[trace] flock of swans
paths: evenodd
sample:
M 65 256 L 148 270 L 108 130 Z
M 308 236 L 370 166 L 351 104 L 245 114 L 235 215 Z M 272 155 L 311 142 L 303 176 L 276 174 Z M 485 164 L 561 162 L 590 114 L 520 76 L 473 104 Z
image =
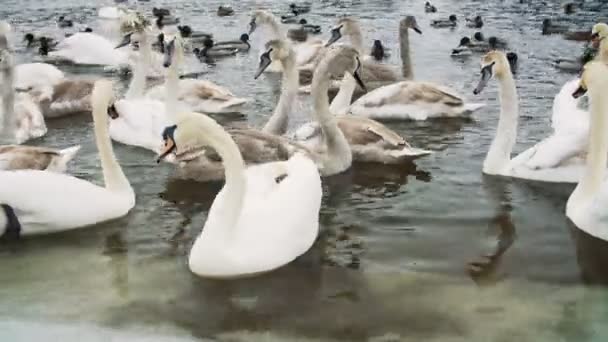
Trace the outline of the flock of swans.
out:
M 270 34 L 259 58 L 256 79 L 266 72 L 282 72 L 282 91 L 275 109 L 263 127 L 223 127 L 206 114 L 238 113 L 249 100 L 211 81 L 180 77 L 185 58 L 191 58 L 193 35 L 161 27 L 155 28 L 143 14 L 119 7 L 102 9 L 98 15 L 115 22 L 122 36 L 113 40 L 91 31 L 79 32 L 57 43 L 47 58 L 77 64 L 115 67 L 125 63 L 132 69 L 132 78 L 124 97 L 115 97 L 113 83 L 105 78 L 94 81 L 72 79 L 53 65 L 44 63 L 14 64 L 9 43 L 11 27 L 3 22 L 0 34 L 0 65 L 2 73 L 2 131 L 17 144 L 0 146 L 0 235 L 7 238 L 52 233 L 90 226 L 127 215 L 136 203 L 136 195 L 113 152 L 112 140 L 156 152 L 159 161 L 173 164 L 179 177 L 201 181 L 226 180 L 209 211 L 203 230 L 191 248 L 188 266 L 198 276 L 217 278 L 245 277 L 271 271 L 290 262 L 307 251 L 318 237 L 323 177 L 339 174 L 353 167 L 354 161 L 399 165 L 428 155 L 432 152 L 414 147 L 402 136 L 377 120 L 423 120 L 439 117 L 468 116 L 485 105 L 469 102 L 448 87 L 414 79 L 409 47 L 409 32 L 423 33 L 413 16 L 405 16 L 398 25 L 402 71 L 400 75 L 387 65 L 378 63 L 363 51 L 361 30 L 357 18 L 339 18 L 327 41 L 311 38 L 297 43 L 289 41 L 278 18 L 268 11 L 254 10 L 247 34 L 233 44 L 249 45 L 247 37 L 265 28 Z M 486 174 L 553 182 L 579 183 L 567 203 L 566 213 L 580 228 L 597 237 L 608 240 L 608 224 L 601 205 L 607 203 L 604 176 L 608 154 L 608 104 L 602 95 L 608 87 L 608 25 L 600 23 L 592 28 L 592 38 L 600 52 L 595 60 L 586 65 L 581 78 L 567 82 L 554 99 L 553 134 L 511 159 L 517 135 L 518 99 L 511 61 L 502 50 L 492 50 L 481 57 L 481 78 L 473 93 L 478 95 L 492 78 L 498 80 L 501 108 L 497 130 L 482 167 Z M 45 120 L 81 112 L 92 112 L 96 145 L 105 183 L 102 187 L 65 173 L 68 162 L 76 157 L 79 146 L 57 150 L 20 144 L 46 134 Z M 288 133 L 289 115 L 298 93 L 310 93 L 313 99 L 312 121 Z M 158 69 L 165 75 L 163 84 L 148 88 L 148 77 Z M 578 101 L 588 91 L 590 110 L 579 109 Z M 328 93 L 337 93 L 331 102 Z

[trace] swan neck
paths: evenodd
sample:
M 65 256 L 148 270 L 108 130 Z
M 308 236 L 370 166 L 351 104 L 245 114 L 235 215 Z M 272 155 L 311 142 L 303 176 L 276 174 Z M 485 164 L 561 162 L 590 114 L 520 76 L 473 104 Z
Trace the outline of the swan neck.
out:
M 277 135 L 282 135 L 286 133 L 288 125 L 290 112 L 297 96 L 299 84 L 299 73 L 296 67 L 295 57 L 293 53 L 290 53 L 288 57 L 282 61 L 282 65 L 283 71 L 281 89 L 281 95 L 273 114 L 261 131 Z
M 285 38 L 278 20 L 274 15 L 270 15 L 267 21 L 267 24 L 271 32 L 274 37 L 274 39 L 280 39 Z
M 151 45 L 147 34 L 141 33 L 141 38 L 139 54 L 137 63 L 134 69 L 133 77 L 128 90 L 125 96 L 126 99 L 131 99 L 143 96 L 145 91 L 146 86 L 146 82 L 147 72 L 150 62 L 151 56 Z
M 312 94 L 314 101 L 314 115 L 319 124 L 323 134 L 327 149 L 327 156 L 330 160 L 334 159 L 339 160 L 346 158 L 350 158 L 351 154 L 350 147 L 343 133 L 338 127 L 336 119 L 330 111 L 329 105 L 328 90 L 330 81 L 327 63 L 323 63 L 318 66 L 313 75 L 312 88 Z
M 606 37 L 600 42 L 599 51 L 598 55 L 600 60 L 605 63 L 608 63 L 608 37 Z
M 97 103 L 97 104 L 93 109 L 94 127 L 95 139 L 98 151 L 104 178 L 105 188 L 114 192 L 123 192 L 132 193 L 133 191 L 116 158 L 113 149 L 110 138 L 107 119 L 107 107 L 108 103 L 102 104 Z
M 606 165 L 608 157 L 608 137 L 606 133 L 608 130 L 608 105 L 604 99 L 604 89 L 589 88 L 591 120 L 590 131 L 590 139 L 585 171 L 578 186 L 574 191 L 584 198 L 594 196 L 600 189 L 604 178 Z
M 512 151 L 516 141 L 517 133 L 518 118 L 519 114 L 518 109 L 518 99 L 517 92 L 514 80 L 509 71 L 496 75 L 499 83 L 500 113 L 498 124 L 494 140 L 492 142 L 488 153 L 484 162 L 484 172 L 491 174 L 499 174 L 506 172 L 506 168 L 510 160 Z
M 359 29 L 354 30 L 350 35 L 350 38 L 351 44 L 357 51 L 360 55 L 363 55 L 363 42 L 362 35 Z
M 339 89 L 337 94 L 332 101 L 330 108 L 330 112 L 335 115 L 340 115 L 345 114 L 350 106 L 352 99 L 353 94 L 357 86 L 356 81 L 353 76 L 349 73 L 345 73 Z
M 13 135 L 15 122 L 14 113 L 15 92 L 14 87 L 14 67 L 11 56 L 7 56 L 2 66 L 2 79 L 3 83 L 2 92 L 2 119 L 0 123 L 0 132 L 2 135 L 11 136 Z
M 409 34 L 407 26 L 400 28 L 400 51 L 402 63 L 402 74 L 405 79 L 413 79 L 414 76 L 412 67 L 411 62 L 410 48 L 409 41 Z

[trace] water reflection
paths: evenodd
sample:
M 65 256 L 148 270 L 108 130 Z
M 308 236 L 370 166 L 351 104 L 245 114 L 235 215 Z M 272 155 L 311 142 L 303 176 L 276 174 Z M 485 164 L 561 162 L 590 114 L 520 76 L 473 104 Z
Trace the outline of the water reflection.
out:
M 499 270 L 503 256 L 508 249 L 513 245 L 516 237 L 516 228 L 512 221 L 511 216 L 512 207 L 511 202 L 511 193 L 508 189 L 509 184 L 507 179 L 484 175 L 482 179 L 483 183 L 483 188 L 486 193 L 488 198 L 495 207 L 495 215 L 488 223 L 489 233 L 496 236 L 496 244 L 492 251 L 485 253 L 473 261 L 469 263 L 468 271 L 474 281 L 479 285 L 493 284 L 505 277 L 499 273 Z
M 599 239 L 577 228 L 574 223 L 569 220 L 572 235 L 576 248 L 576 255 L 581 274 L 582 281 L 591 285 L 608 285 L 608 241 Z

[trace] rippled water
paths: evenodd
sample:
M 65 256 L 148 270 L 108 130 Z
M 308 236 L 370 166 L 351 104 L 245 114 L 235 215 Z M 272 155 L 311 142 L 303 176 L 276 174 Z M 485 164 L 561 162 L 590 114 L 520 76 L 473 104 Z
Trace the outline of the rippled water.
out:
M 116 144 L 116 152 L 137 194 L 137 206 L 126 218 L 86 230 L 31 239 L 0 246 L 0 339 L 8 341 L 55 340 L 175 341 L 194 340 L 259 341 L 317 341 L 602 341 L 608 337 L 608 292 L 602 285 L 608 281 L 608 246 L 576 229 L 564 216 L 564 205 L 574 186 L 545 184 L 482 176 L 481 165 L 497 124 L 497 96 L 495 83 L 477 99 L 489 104 L 471 119 L 390 124 L 416 146 L 437 152 L 408 169 L 359 165 L 348 174 L 325 180 L 321 221 L 324 232 L 312 250 L 293 263 L 273 273 L 255 279 L 222 282 L 199 279 L 190 273 L 185 262 L 191 243 L 203 225 L 207 211 L 221 185 L 204 185 L 172 180 L 170 165 L 155 166 L 152 153 Z M 397 26 L 405 14 L 415 14 L 424 34 L 410 36 L 416 78 L 448 84 L 470 98 L 479 74 L 478 57 L 455 61 L 448 54 L 462 35 L 470 35 L 473 29 L 437 30 L 428 26 L 431 18 L 481 14 L 485 21 L 484 34 L 507 38 L 521 59 L 517 79 L 522 114 L 517 148 L 518 153 L 549 133 L 552 98 L 572 75 L 559 73 L 549 64 L 554 57 L 572 57 L 581 51 L 581 44 L 539 35 L 542 18 L 562 16 L 559 2 L 522 4 L 517 1 L 435 1 L 440 13 L 432 16 L 423 13 L 423 1 L 316 1 L 308 20 L 327 29 L 343 14 L 360 16 L 366 44 L 380 38 L 394 53 L 389 63 L 398 64 Z M 253 53 L 218 62 L 215 66 L 193 65 L 207 73 L 202 76 L 231 88 L 236 94 L 255 98 L 243 117 L 229 118 L 258 125 L 265 120 L 279 97 L 278 78 L 269 76 L 253 81 L 257 58 Z M 29 30 L 58 32 L 51 22 L 60 14 L 91 23 L 96 13 L 94 1 L 4 0 L 0 10 L 0 18 L 9 18 L 17 30 L 16 40 L 23 62 L 34 59 L 17 40 Z M 284 10 L 287 4 L 277 1 L 225 1 L 236 9 L 235 17 L 216 17 L 217 1 L 154 1 L 141 7 L 168 6 L 194 28 L 213 32 L 218 39 L 233 39 L 246 29 L 250 11 L 259 7 Z M 84 145 L 71 172 L 86 179 L 101 180 L 89 115 L 48 122 L 50 133 L 36 144 L 51 146 Z M 582 29 L 589 28 L 602 13 L 581 11 L 565 20 Z M 486 254 L 494 255 L 477 273 L 469 273 L 469 262 L 483 261 Z M 310 102 L 302 97 L 300 122 L 306 120 Z M 345 236 L 351 245 L 334 241 Z

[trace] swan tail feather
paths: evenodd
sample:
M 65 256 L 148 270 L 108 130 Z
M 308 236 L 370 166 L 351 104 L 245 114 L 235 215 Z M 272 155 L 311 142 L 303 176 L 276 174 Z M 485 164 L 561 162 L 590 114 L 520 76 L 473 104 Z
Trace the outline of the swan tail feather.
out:
M 464 112 L 469 112 L 471 113 L 476 111 L 486 106 L 485 103 L 466 103 L 468 104 L 464 104 Z

